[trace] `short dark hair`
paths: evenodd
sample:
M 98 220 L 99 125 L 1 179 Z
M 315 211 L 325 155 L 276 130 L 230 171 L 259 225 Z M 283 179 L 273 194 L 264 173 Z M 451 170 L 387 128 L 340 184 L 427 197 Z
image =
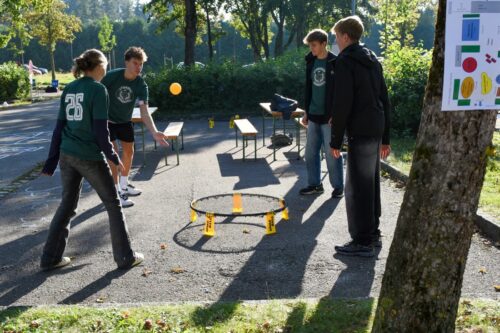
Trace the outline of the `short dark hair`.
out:
M 313 41 L 317 41 L 321 43 L 327 43 L 328 41 L 328 36 L 327 32 L 321 29 L 315 29 L 311 31 L 307 34 L 307 36 L 303 39 L 303 43 L 307 45 Z
M 128 61 L 133 58 L 137 59 L 143 62 L 146 62 L 148 58 L 144 50 L 140 47 L 131 47 L 126 50 L 124 55 L 125 61 Z
M 358 15 L 353 15 L 355 16 L 350 16 L 342 19 L 337 22 L 334 26 L 331 31 L 334 33 L 339 32 L 343 34 L 347 34 L 351 40 L 356 41 L 356 42 L 360 40 L 362 35 L 364 31 L 364 27 L 362 22 Z

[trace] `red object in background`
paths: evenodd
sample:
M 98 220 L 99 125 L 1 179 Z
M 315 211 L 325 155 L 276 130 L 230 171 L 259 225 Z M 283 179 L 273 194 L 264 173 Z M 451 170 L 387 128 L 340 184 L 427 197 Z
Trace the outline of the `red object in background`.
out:
M 466 58 L 463 62 L 463 68 L 465 72 L 470 73 L 474 72 L 477 68 L 477 62 L 475 58 L 469 57 L 470 58 Z

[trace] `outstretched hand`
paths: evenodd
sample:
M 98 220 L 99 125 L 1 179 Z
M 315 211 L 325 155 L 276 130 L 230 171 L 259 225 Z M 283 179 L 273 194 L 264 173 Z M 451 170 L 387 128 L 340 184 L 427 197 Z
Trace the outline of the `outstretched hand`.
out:
M 168 141 L 167 143 L 167 138 L 163 132 L 158 131 L 159 132 L 154 133 L 153 136 L 153 137 L 160 145 L 168 147 L 169 145 Z

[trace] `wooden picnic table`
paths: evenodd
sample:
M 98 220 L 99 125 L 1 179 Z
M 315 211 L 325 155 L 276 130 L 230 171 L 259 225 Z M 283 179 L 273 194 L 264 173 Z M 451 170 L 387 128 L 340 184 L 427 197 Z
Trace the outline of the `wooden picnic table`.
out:
M 133 124 L 140 124 L 141 128 L 142 144 L 143 160 L 143 164 L 145 164 L 145 143 L 144 124 L 141 115 L 139 106 L 133 109 L 132 120 Z M 148 111 L 150 115 L 157 111 L 157 107 L 148 107 Z M 156 148 L 156 140 L 155 142 L 155 150 Z
M 263 146 L 265 146 L 265 118 L 272 118 L 273 122 L 273 135 L 277 134 L 276 133 L 276 121 L 281 119 L 284 133 L 285 133 L 287 127 L 286 125 L 287 121 L 283 117 L 283 113 L 281 112 L 271 110 L 271 103 L 259 103 L 262 110 L 262 128 L 263 142 Z M 295 121 L 295 129 L 298 151 L 298 155 L 297 159 L 300 159 L 300 135 L 301 127 L 299 123 Z M 290 119 L 300 118 L 304 116 L 305 112 L 303 109 L 297 108 L 291 115 Z M 276 148 L 273 144 L 273 161 L 276 161 Z

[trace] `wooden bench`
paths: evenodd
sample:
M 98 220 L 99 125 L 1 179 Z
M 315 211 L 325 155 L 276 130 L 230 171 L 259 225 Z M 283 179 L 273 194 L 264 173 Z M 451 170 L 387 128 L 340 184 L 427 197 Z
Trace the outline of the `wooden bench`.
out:
M 176 150 L 177 160 L 177 165 L 181 164 L 180 163 L 179 158 L 179 135 L 181 138 L 181 143 L 182 141 L 181 149 L 184 149 L 184 147 L 183 122 L 170 122 L 164 132 L 163 132 L 167 138 L 167 140 L 171 140 L 172 150 Z M 165 164 L 168 165 L 167 154 L 168 156 L 168 150 L 167 148 L 165 155 Z M 174 144 L 175 142 L 175 146 L 174 148 Z
M 242 134 L 243 152 L 243 162 L 246 157 L 245 148 L 248 144 L 248 139 L 253 137 L 254 143 L 254 159 L 256 159 L 257 149 L 257 135 L 258 131 L 257 130 L 248 119 L 237 119 L 234 121 L 235 125 L 235 130 L 236 146 L 238 146 L 238 131 Z

